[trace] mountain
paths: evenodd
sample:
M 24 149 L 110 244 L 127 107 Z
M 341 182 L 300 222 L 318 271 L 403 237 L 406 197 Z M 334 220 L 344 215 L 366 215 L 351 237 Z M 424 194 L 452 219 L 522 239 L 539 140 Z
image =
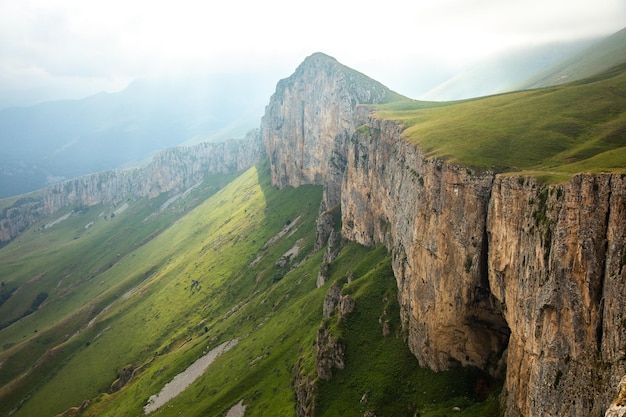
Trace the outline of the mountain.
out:
M 619 64 L 626 62 L 626 27 L 612 35 L 597 42 L 580 52 L 562 61 L 517 85 L 515 89 L 526 89 L 550 86 L 578 80 L 592 76 L 596 74 L 607 70 Z
M 529 78 L 548 69 L 599 41 L 594 38 L 562 43 L 545 44 L 508 51 L 485 60 L 452 76 L 441 84 L 435 86 L 419 97 L 423 100 L 448 101 L 479 97 L 511 91 L 518 90 L 518 86 Z
M 306 58 L 291 76 L 278 83 L 255 135 L 201 152 L 198 147 L 165 151 L 147 168 L 126 169 L 68 181 L 35 194 L 3 201 L 2 224 L 26 224 L 0 248 L 1 298 L 0 415 L 28 416 L 79 415 L 224 415 L 245 406 L 245 415 L 350 416 L 439 416 L 454 413 L 471 416 L 603 415 L 626 371 L 623 295 L 626 290 L 626 179 L 624 131 L 626 124 L 626 67 L 620 66 L 573 84 L 456 103 L 413 102 L 321 52 Z M 182 381 L 183 372 L 191 385 L 159 408 L 162 399 Z M 55 202 L 56 211 L 42 212 L 48 201 Z
M 0 157 L 0 197 L 22 194 L 68 178 L 142 162 L 157 151 L 184 143 L 191 144 L 209 140 L 213 141 L 242 136 L 257 124 L 267 97 L 276 82 L 265 74 L 230 74 L 217 76 L 176 79 L 137 80 L 120 93 L 107 94 L 103 93 L 83 99 L 49 102 L 29 107 L 17 107 L 0 110 L 0 145 L 4 151 Z
M 326 184 L 322 208 L 341 211 L 342 237 L 369 246 L 384 244 L 392 255 L 392 265 L 397 282 L 401 316 L 409 347 L 423 366 L 442 371 L 456 364 L 476 366 L 495 375 L 505 367 L 505 415 L 587 415 L 600 412 L 609 402 L 609 388 L 624 375 L 622 310 L 620 298 L 626 283 L 622 259 L 624 247 L 624 154 L 626 146 L 622 132 L 626 122 L 626 70 L 623 65 L 584 83 L 563 88 L 555 95 L 542 91 L 527 94 L 537 113 L 526 113 L 526 105 L 517 106 L 517 94 L 428 109 L 429 103 L 398 101 L 377 108 L 395 108 L 393 112 L 370 115 L 365 107 L 342 105 L 339 120 L 352 119 L 356 129 L 347 135 L 343 124 L 329 124 L 324 117 L 311 120 L 311 126 L 327 126 L 321 134 L 308 134 L 296 124 L 286 132 L 284 119 L 273 117 L 273 109 L 298 109 L 297 85 L 271 101 L 261 125 L 276 184 L 299 185 L 305 175 L 311 182 Z M 565 175 L 552 184 L 536 180 L 545 175 L 551 181 L 551 171 L 521 173 L 518 169 L 540 167 L 519 157 L 534 154 L 535 142 L 522 134 L 529 123 L 542 125 L 544 133 L 556 130 L 554 137 L 539 135 L 554 155 L 587 156 L 587 163 L 578 166 L 612 173 Z M 326 96 L 318 86 L 301 114 L 323 114 L 315 110 Z M 464 149 L 475 159 L 491 158 L 495 165 L 460 164 Z M 433 137 L 432 143 L 417 133 L 412 141 L 413 126 L 423 127 Z M 572 107 L 558 108 L 572 99 L 581 113 L 571 114 Z M 585 99 L 592 90 L 605 100 Z M 474 111 L 475 117 L 464 118 L 466 105 Z M 329 82 L 327 94 L 342 94 Z M 520 166 L 498 164 L 519 158 Z M 596 369 L 595 378 L 584 377 L 589 369 Z M 599 357 L 606 367 L 601 371 L 595 367 Z M 580 126 L 581 130 L 565 128 L 565 122 Z M 491 146 L 481 147 L 484 133 Z
M 5 200 L 0 218 L 0 244 L 10 241 L 32 225 L 68 206 L 91 206 L 95 204 L 109 204 L 115 206 L 131 195 L 133 199 L 145 197 L 152 198 L 167 192 L 180 193 L 202 182 L 205 176 L 215 174 L 227 174 L 249 167 L 259 160 L 263 153 L 258 130 L 251 130 L 244 139 L 214 143 L 208 142 L 192 146 L 170 148 L 155 155 L 149 163 L 140 167 L 108 171 L 92 174 L 49 186 L 45 189 L 17 198 Z

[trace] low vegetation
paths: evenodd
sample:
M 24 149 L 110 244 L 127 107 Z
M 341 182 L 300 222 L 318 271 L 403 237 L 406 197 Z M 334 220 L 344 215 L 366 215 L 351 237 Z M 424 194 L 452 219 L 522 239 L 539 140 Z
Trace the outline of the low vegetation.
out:
M 322 303 L 329 285 L 316 289 L 315 283 L 323 252 L 313 252 L 321 186 L 305 186 L 280 190 L 271 187 L 266 161 L 233 179 L 225 177 L 155 215 L 167 197 L 126 201 L 128 208 L 112 218 L 115 207 L 85 207 L 47 229 L 35 227 L 0 250 L 4 293 L 11 294 L 0 308 L 5 328 L 1 330 L 0 415 L 52 417 L 73 407 L 85 416 L 140 416 L 149 398 L 206 352 L 224 342 L 237 338 L 240 343 L 217 358 L 201 378 L 150 416 L 220 416 L 242 399 L 248 416 L 295 416 L 295 397 L 291 387 L 294 366 L 302 356 L 309 365 L 314 359 L 315 334 L 322 321 Z M 356 309 L 336 328 L 346 344 L 346 367 L 331 380 L 319 384 L 319 416 L 362 416 L 364 408 L 376 410 L 377 415 L 440 416 L 459 406 L 458 415 L 499 415 L 496 394 L 480 403 L 473 392 L 482 375 L 468 368 L 437 374 L 422 369 L 404 344 L 389 257 L 384 248 L 368 248 L 348 243 L 330 267 L 331 282 L 339 282 L 356 301 Z M 379 318 L 384 309 L 391 333 L 384 338 Z M 367 405 L 360 402 L 367 392 Z
M 593 77 L 561 86 L 506 94 L 430 107 L 432 103 L 413 102 L 407 101 L 378 106 L 378 117 L 395 120 L 406 126 L 405 137 L 424 151 L 428 158 L 439 158 L 470 167 L 493 170 L 497 172 L 517 172 L 538 177 L 548 182 L 560 182 L 579 172 L 607 172 L 626 171 L 626 63 Z

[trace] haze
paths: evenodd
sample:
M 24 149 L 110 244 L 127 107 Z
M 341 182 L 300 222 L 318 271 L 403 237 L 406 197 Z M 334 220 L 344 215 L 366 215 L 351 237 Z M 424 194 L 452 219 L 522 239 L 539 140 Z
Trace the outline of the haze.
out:
M 316 51 L 322 51 L 405 94 L 416 98 L 451 72 L 512 49 L 553 42 L 562 42 L 608 35 L 626 26 L 626 4 L 623 0 L 573 1 L 517 0 L 513 1 L 479 0 L 431 0 L 416 2 L 390 0 L 385 2 L 324 0 L 306 3 L 296 3 L 280 0 L 262 2 L 245 0 L 221 2 L 217 5 L 191 0 L 172 2 L 152 2 L 144 0 L 115 0 L 92 2 L 77 0 L 0 0 L 0 95 L 30 92 L 32 100 L 80 97 L 100 91 L 118 91 L 135 78 L 232 72 L 269 72 L 288 76 L 304 57 Z

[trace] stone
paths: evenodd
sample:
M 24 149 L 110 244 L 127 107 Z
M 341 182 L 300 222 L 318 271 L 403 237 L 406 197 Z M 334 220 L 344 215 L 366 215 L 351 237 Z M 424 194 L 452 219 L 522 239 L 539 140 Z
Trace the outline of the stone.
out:
M 335 206 L 341 209 L 342 238 L 370 246 L 385 245 L 392 255 L 392 267 L 397 281 L 401 323 L 410 349 L 423 366 L 443 371 L 459 364 L 477 367 L 504 380 L 504 416 L 570 415 L 577 416 L 600 415 L 610 401 L 608 385 L 626 372 L 626 317 L 622 303 L 626 288 L 626 184 L 623 174 L 579 174 L 563 184 L 547 186 L 534 179 L 478 170 L 431 158 L 402 137 L 403 127 L 395 122 L 377 118 L 365 104 L 383 102 L 390 94 L 376 83 L 319 53 L 306 59 L 292 76 L 280 82 L 262 120 L 262 135 L 275 187 L 317 184 L 325 186 L 320 214 Z M 328 234 L 327 219 L 318 233 L 322 242 Z
M 612 403 L 605 413 L 605 417 L 622 417 L 626 416 L 626 375 L 621 380 L 618 386 L 617 394 Z

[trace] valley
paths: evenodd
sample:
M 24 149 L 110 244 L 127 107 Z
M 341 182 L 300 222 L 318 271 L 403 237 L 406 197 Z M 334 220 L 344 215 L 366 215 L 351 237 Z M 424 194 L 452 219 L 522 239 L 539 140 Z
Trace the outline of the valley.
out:
M 291 386 L 294 366 L 300 362 L 303 372 L 314 373 L 315 351 L 313 347 L 317 327 L 323 322 L 322 307 L 327 288 L 316 289 L 315 283 L 322 253 L 313 251 L 316 219 L 322 187 L 308 186 L 278 190 L 270 186 L 267 163 L 262 163 L 248 170 L 183 217 L 136 245 L 132 240 L 126 253 L 114 254 L 116 261 L 108 265 L 106 257 L 88 268 L 94 276 L 80 279 L 71 292 L 65 289 L 73 273 L 63 281 L 51 279 L 50 300 L 19 324 L 2 330 L 1 338 L 11 344 L 2 351 L 2 372 L 13 381 L 2 388 L 2 412 L 14 415 L 55 415 L 76 406 L 83 415 L 141 415 L 150 398 L 199 357 L 224 341 L 239 337 L 240 343 L 218 357 L 203 377 L 150 415 L 178 415 L 181 405 L 189 415 L 219 415 L 243 399 L 247 415 L 290 415 L 296 407 Z M 343 395 L 321 395 L 320 407 L 349 414 L 345 407 L 369 391 L 369 407 L 390 407 L 388 416 L 402 408 L 438 411 L 455 404 L 483 410 L 487 407 L 497 410 L 497 402 L 477 405 L 472 389 L 480 374 L 455 371 L 436 375 L 421 368 L 403 343 L 398 321 L 394 281 L 385 248 L 370 249 L 349 243 L 331 265 L 331 281 L 338 280 L 362 307 L 356 307 L 354 319 L 344 325 L 338 320 L 336 331 L 361 326 L 354 344 L 355 351 L 347 350 L 347 363 L 364 366 L 363 373 L 356 368 L 340 380 L 326 381 L 321 389 L 331 393 L 348 380 L 355 390 L 342 389 Z M 91 246 L 86 235 L 76 239 L 74 233 L 89 219 L 75 216 L 41 232 L 21 235 L 14 243 L 21 245 L 40 243 L 38 257 L 53 256 L 68 256 L 75 251 L 72 245 Z M 412 379 L 437 380 L 450 391 L 444 394 L 434 387 L 405 391 L 400 403 L 388 377 L 399 371 Z M 108 222 L 142 222 L 166 197 L 155 200 L 139 200 Z M 132 376 L 120 390 L 112 391 L 118 372 L 132 364 Z M 298 242 L 299 254 L 282 265 L 276 262 Z M 384 313 L 390 336 L 381 339 L 383 328 L 378 319 Z M 109 225 L 96 223 L 87 232 L 100 234 Z M 42 244 L 42 235 L 58 233 L 49 246 Z M 401 355 L 405 364 L 399 369 L 388 360 Z M 377 359 L 371 357 L 370 342 L 379 345 Z M 62 262 L 57 258 L 56 265 L 71 265 L 80 261 Z M 18 260 L 10 269 L 29 264 Z M 164 221 L 158 215 L 149 222 Z M 68 309 L 59 309 L 58 304 L 68 304 Z
M 458 102 L 439 103 L 410 100 L 323 53 L 308 56 L 290 77 L 279 81 L 259 126 L 242 140 L 167 149 L 143 167 L 97 173 L 67 181 L 24 196 L 1 201 L 0 294 L 0 415 L 19 416 L 176 416 L 222 416 L 245 406 L 244 416 L 485 416 L 603 416 L 626 369 L 626 330 L 622 296 L 626 290 L 626 136 L 626 67 L 622 64 L 575 83 Z M 229 346 L 185 390 L 152 408 L 157 394 L 201 358 L 221 346 Z

